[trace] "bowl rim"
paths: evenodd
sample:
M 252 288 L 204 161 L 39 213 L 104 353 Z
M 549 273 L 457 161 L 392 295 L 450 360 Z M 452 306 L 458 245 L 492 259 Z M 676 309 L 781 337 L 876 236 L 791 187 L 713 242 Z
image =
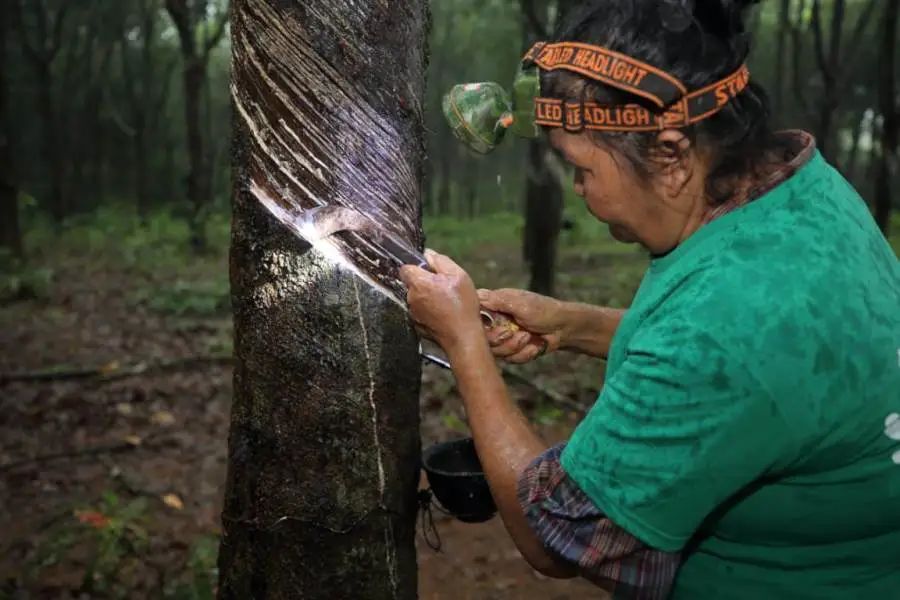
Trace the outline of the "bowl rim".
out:
M 474 451 L 474 439 L 471 437 L 464 437 L 435 444 L 426 449 L 423 454 L 422 465 L 427 472 L 435 473 L 442 476 L 453 477 L 479 476 L 486 479 L 484 471 L 456 471 L 452 472 L 429 465 L 429 461 L 440 451 L 468 442 Z

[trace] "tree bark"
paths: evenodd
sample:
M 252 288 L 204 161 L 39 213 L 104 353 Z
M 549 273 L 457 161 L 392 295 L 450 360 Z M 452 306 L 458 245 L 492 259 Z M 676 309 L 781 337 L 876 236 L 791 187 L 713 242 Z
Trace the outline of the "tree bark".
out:
M 197 2 L 190 0 L 166 0 L 166 8 L 178 32 L 183 62 L 184 112 L 189 164 L 189 170 L 186 180 L 187 195 L 190 206 L 189 218 L 190 242 L 193 249 L 200 252 L 206 249 L 207 243 L 205 230 L 206 212 L 211 200 L 210 161 L 206 142 L 203 137 L 201 114 L 201 96 L 207 73 L 207 67 L 210 54 L 223 36 L 227 20 L 224 16 L 215 25 L 212 34 L 205 36 L 198 48 L 196 37 L 197 17 L 204 18 L 207 4 L 205 0 Z
M 784 95 L 787 53 L 787 44 L 790 28 L 790 12 L 791 0 L 780 0 L 779 20 L 778 24 L 776 62 L 775 105 L 774 113 L 777 115 L 782 115 L 784 106 Z
M 386 4 L 377 0 L 234 0 L 232 16 L 232 97 L 235 116 L 233 222 L 231 271 L 236 363 L 220 562 L 220 598 L 355 598 L 415 598 L 417 583 L 414 539 L 419 456 L 418 395 L 420 368 L 416 337 L 399 300 L 395 267 L 387 268 L 368 238 L 343 233 L 311 248 L 277 222 L 250 193 L 262 188 L 281 201 L 305 209 L 329 203 L 355 207 L 410 243 L 421 245 L 420 199 L 423 161 L 423 111 L 427 15 L 423 1 Z
M 875 205 L 875 221 L 887 237 L 889 232 L 891 205 L 891 181 L 898 167 L 898 143 L 900 143 L 900 108 L 897 104 L 897 31 L 900 8 L 897 1 L 887 1 L 882 25 L 883 29 L 881 51 L 879 55 L 879 85 L 880 111 L 882 115 L 881 157 L 876 180 Z
M 61 46 L 62 33 L 70 5 L 66 3 L 60 4 L 54 16 L 42 0 L 33 0 L 29 2 L 14 0 L 12 4 L 13 20 L 17 26 L 22 42 L 23 51 L 34 69 L 37 86 L 37 110 L 42 122 L 42 140 L 41 153 L 47 170 L 48 188 L 46 199 L 46 205 L 58 225 L 66 215 L 67 209 L 63 192 L 63 167 L 59 150 L 58 117 L 53 100 L 53 86 L 52 65 Z M 26 23 L 24 7 L 32 11 L 37 41 L 32 41 L 31 26 Z
M 0 9 L 0 246 L 5 248 L 18 258 L 23 257 L 23 246 L 19 218 L 18 191 L 11 147 L 12 139 L 11 122 L 8 116 L 7 47 L 10 17 L 8 3 L 4 3 Z
M 560 180 L 550 171 L 546 158 L 548 147 L 545 140 L 538 139 L 528 142 L 525 193 L 525 220 L 523 242 L 523 258 L 530 269 L 530 290 L 545 295 L 554 295 L 555 279 L 557 246 L 562 220 L 563 191 Z M 546 39 L 546 33 L 550 29 L 546 21 L 548 5 L 546 0 L 539 1 L 536 7 L 534 0 L 520 0 L 520 8 L 524 17 L 525 47 L 529 46 L 537 39 Z M 570 8 L 571 3 L 564 0 L 557 0 L 557 14 L 561 16 Z
M 529 142 L 529 148 L 526 193 L 525 257 L 530 266 L 530 280 L 529 289 L 537 293 L 552 296 L 555 290 L 555 280 L 557 247 L 562 221 L 563 193 L 560 181 L 549 168 L 546 155 L 549 150 L 543 140 Z

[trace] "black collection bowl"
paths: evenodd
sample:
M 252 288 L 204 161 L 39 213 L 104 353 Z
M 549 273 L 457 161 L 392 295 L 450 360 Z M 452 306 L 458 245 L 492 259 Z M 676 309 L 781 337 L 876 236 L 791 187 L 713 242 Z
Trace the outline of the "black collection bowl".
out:
M 475 523 L 487 521 L 495 515 L 497 510 L 476 451 L 472 438 L 464 438 L 430 446 L 423 454 L 423 466 L 433 494 L 444 508 L 456 518 L 464 522 Z

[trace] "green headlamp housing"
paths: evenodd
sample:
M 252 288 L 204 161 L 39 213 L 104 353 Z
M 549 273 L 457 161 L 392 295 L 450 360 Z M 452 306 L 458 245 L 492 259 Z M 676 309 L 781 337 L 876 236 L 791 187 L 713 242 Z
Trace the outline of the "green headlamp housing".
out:
M 461 84 L 455 86 L 444 96 L 442 104 L 443 113 L 455 136 L 469 148 L 480 154 L 489 154 L 502 142 L 508 130 L 517 136 L 530 139 L 538 137 L 539 129 L 535 122 L 535 98 L 539 96 L 539 74 L 536 66 L 525 67 L 520 66 L 510 93 L 499 84 L 492 82 Z

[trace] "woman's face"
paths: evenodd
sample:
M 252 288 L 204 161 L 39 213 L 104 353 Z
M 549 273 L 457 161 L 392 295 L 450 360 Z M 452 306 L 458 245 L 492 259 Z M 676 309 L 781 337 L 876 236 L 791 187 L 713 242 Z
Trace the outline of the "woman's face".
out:
M 572 134 L 560 129 L 552 129 L 549 134 L 550 142 L 574 168 L 574 188 L 576 195 L 583 198 L 588 209 L 597 219 L 608 224 L 612 236 L 622 242 L 639 243 L 655 254 L 662 254 L 672 249 L 690 233 L 686 229 L 690 228 L 697 198 L 689 193 L 693 186 L 672 186 L 671 177 L 655 177 L 649 181 L 642 181 L 625 160 L 593 142 L 587 133 Z

